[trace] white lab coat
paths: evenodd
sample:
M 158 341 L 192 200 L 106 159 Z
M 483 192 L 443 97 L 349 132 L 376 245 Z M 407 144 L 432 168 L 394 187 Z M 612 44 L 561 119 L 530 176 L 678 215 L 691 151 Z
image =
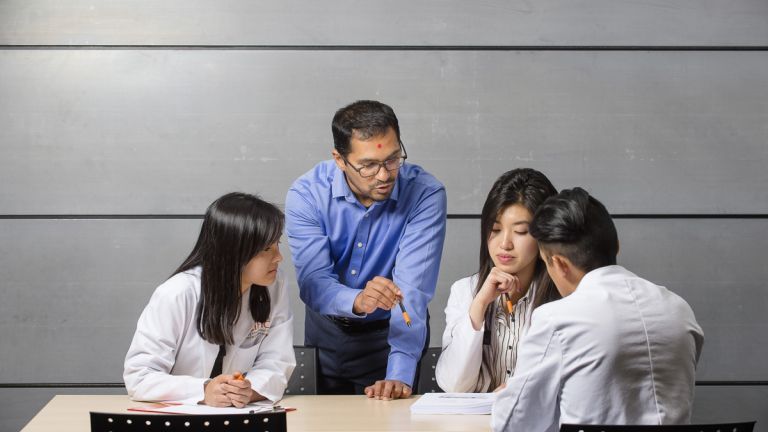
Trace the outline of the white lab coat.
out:
M 473 328 L 469 314 L 470 306 L 473 301 L 478 275 L 475 275 L 458 280 L 452 285 L 451 290 L 445 311 L 446 319 L 446 325 L 442 339 L 442 351 L 437 363 L 435 373 L 436 381 L 442 390 L 448 392 L 489 392 L 495 390 L 489 387 L 491 380 L 488 371 L 481 368 L 484 350 L 491 350 L 491 345 L 483 345 L 484 327 L 477 331 Z M 520 324 L 519 334 L 524 334 L 528 329 L 533 307 L 532 302 L 536 287 L 532 286 L 525 295 L 517 303 L 515 309 L 516 322 Z M 492 331 L 492 337 L 497 337 L 496 331 Z M 501 347 L 502 352 L 506 353 L 506 347 Z M 514 339 L 515 334 L 508 336 Z
M 139 318 L 136 331 L 124 363 L 124 379 L 128 395 L 135 400 L 152 401 L 177 400 L 196 402 L 204 399 L 204 382 L 208 379 L 220 347 L 202 339 L 196 327 L 196 309 L 200 293 L 200 267 L 175 275 L 157 288 Z M 246 372 L 254 390 L 273 402 L 281 399 L 291 373 L 296 364 L 293 348 L 293 328 L 292 314 L 282 272 L 278 271 L 275 282 L 267 287 L 271 301 L 270 324 L 268 331 L 254 331 L 260 325 L 253 321 L 248 305 L 248 293 L 244 294 L 239 318 L 233 330 L 234 346 L 227 345 L 222 369 L 223 373 Z
M 493 407 L 492 426 L 494 431 L 557 431 L 561 423 L 604 424 L 685 424 L 690 422 L 694 388 L 695 369 L 703 343 L 703 334 L 690 307 L 683 299 L 666 289 L 638 277 L 620 266 L 608 266 L 588 272 L 571 295 L 537 308 L 533 313 L 531 328 L 521 342 L 516 373 L 498 395 Z

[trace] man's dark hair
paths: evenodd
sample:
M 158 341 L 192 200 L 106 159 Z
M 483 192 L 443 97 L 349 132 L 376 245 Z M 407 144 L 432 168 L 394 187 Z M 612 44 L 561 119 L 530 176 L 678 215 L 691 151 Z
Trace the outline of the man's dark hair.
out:
M 387 133 L 389 127 L 395 131 L 398 142 L 400 141 L 400 131 L 397 117 L 391 107 L 378 101 L 360 100 L 338 110 L 335 114 L 332 121 L 332 132 L 336 151 L 344 157 L 350 153 L 350 142 L 354 133 L 356 138 L 364 140 Z
M 581 188 L 577 187 L 572 189 L 562 191 L 555 196 L 548 198 L 537 210 L 529 227 L 530 234 L 539 242 L 539 246 L 549 255 L 558 254 L 567 258 L 577 267 L 586 272 L 602 267 L 615 264 L 619 246 L 617 232 L 610 215 L 604 205 Z

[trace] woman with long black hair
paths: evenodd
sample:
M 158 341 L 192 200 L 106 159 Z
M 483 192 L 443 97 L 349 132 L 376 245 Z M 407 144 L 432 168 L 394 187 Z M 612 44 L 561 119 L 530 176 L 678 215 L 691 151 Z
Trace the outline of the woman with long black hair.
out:
M 490 392 L 501 386 L 514 371 L 519 340 L 529 327 L 532 310 L 542 304 L 560 297 L 546 270 L 545 263 L 540 259 L 537 241 L 528 233 L 528 227 L 538 206 L 558 192 L 543 173 L 529 168 L 510 170 L 499 177 L 492 187 L 484 204 L 481 217 L 481 237 L 479 270 L 476 274 L 457 281 L 453 284 L 446 309 L 446 326 L 442 341 L 442 351 L 435 372 L 438 385 L 446 392 Z
M 278 246 L 283 228 L 284 215 L 278 208 L 252 195 L 241 193 L 230 193 L 214 201 L 207 209 L 196 245 L 183 263 L 168 280 L 156 289 L 139 319 L 133 340 L 125 359 L 124 379 L 128 393 L 134 400 L 176 400 L 218 406 L 244 406 L 251 402 L 265 399 L 276 401 L 281 398 L 295 363 L 292 341 L 292 314 L 282 273 L 277 270 L 282 257 Z

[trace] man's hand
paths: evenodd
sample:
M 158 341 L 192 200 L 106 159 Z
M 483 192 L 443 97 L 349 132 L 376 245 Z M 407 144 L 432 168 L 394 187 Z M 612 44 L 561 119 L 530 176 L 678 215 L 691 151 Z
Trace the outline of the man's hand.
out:
M 358 294 L 354 301 L 353 308 L 353 312 L 358 315 L 372 313 L 378 308 L 386 310 L 392 309 L 398 300 L 402 298 L 402 293 L 392 280 L 378 276 L 366 284 L 365 288 Z
M 387 401 L 395 399 L 405 399 L 410 397 L 412 393 L 412 389 L 407 385 L 400 381 L 396 380 L 379 380 L 372 385 L 365 388 L 365 393 L 367 397 Z

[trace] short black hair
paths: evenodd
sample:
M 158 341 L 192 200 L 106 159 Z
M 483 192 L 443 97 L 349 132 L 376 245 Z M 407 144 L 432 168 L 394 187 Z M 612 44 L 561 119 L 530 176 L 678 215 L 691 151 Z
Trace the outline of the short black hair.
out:
M 334 142 L 334 149 L 344 157 L 350 153 L 350 142 L 353 134 L 364 140 L 384 134 L 391 128 L 395 131 L 398 142 L 400 142 L 400 132 L 398 120 L 392 108 L 387 105 L 377 101 L 367 100 L 359 100 L 338 110 L 335 114 L 332 121 L 332 131 Z
M 529 232 L 539 243 L 540 248 L 548 254 L 558 254 L 567 258 L 577 267 L 586 272 L 609 265 L 615 265 L 619 246 L 617 232 L 611 217 L 605 206 L 583 189 L 576 186 L 576 188 L 564 190 L 555 196 L 548 198 L 537 210 L 529 227 Z

